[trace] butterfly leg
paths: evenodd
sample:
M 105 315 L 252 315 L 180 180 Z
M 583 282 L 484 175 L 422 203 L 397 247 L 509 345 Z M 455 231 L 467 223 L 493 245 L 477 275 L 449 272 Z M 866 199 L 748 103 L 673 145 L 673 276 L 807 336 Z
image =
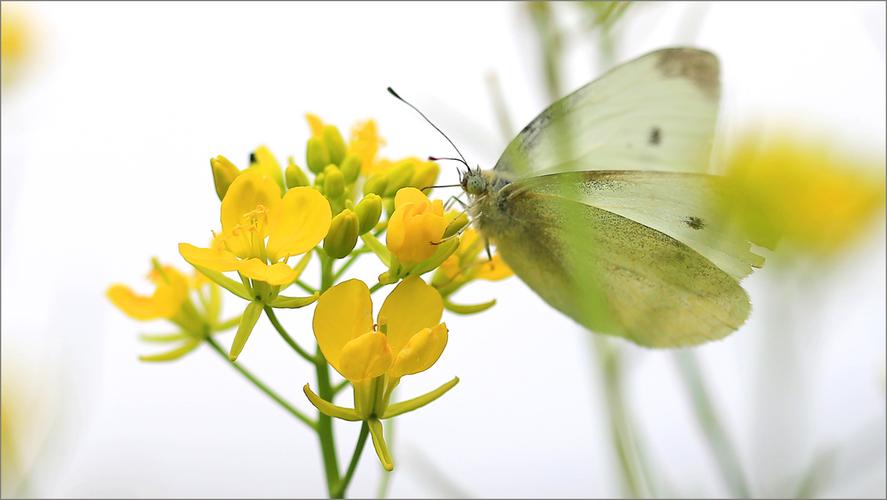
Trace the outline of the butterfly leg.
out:
M 458 197 L 462 195 L 459 195 L 455 196 L 450 196 L 444 206 L 444 209 L 447 210 L 452 206 L 453 202 L 459 203 L 462 208 L 467 209 L 468 207 L 466 203 L 460 199 Z

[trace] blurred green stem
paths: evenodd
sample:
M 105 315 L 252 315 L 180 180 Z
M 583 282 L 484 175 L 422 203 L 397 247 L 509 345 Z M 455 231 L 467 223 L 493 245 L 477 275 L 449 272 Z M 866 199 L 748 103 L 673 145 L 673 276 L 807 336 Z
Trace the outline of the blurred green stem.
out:
M 612 440 L 621 471 L 624 495 L 635 498 L 648 496 L 652 493 L 652 472 L 646 469 L 646 460 L 632 432 L 632 423 L 623 397 L 622 366 L 620 354 L 603 336 L 592 334 L 593 349 L 597 354 L 603 380 L 606 404 L 609 414 Z
M 743 469 L 735 448 L 720 420 L 705 383 L 698 360 L 693 352 L 685 350 L 676 353 L 675 357 L 682 380 L 692 399 L 694 413 L 715 458 L 722 476 L 727 484 L 730 496 L 747 498 L 751 496 Z
M 343 498 L 347 488 L 352 478 L 369 434 L 369 428 L 367 423 L 365 420 L 362 424 L 357 442 L 347 470 L 344 477 L 340 480 L 336 490 L 330 495 L 334 498 Z
M 336 498 L 339 488 L 343 494 L 348 484 L 339 487 L 339 472 L 331 417 L 318 412 L 318 420 L 317 431 L 321 447 L 329 497 Z M 314 357 L 314 361 L 317 378 L 318 394 L 324 400 L 331 401 L 334 395 L 330 379 L 329 367 L 326 359 L 318 346 Z M 334 285 L 333 266 L 333 260 L 319 252 L 321 260 L 321 294 Z
M 207 336 L 206 341 L 211 347 L 215 351 L 233 367 L 263 392 L 270 397 L 288 412 L 313 429 L 316 429 L 317 423 L 309 417 L 301 412 L 262 382 L 250 372 L 236 362 L 230 360 L 227 351 L 220 346 L 213 338 Z

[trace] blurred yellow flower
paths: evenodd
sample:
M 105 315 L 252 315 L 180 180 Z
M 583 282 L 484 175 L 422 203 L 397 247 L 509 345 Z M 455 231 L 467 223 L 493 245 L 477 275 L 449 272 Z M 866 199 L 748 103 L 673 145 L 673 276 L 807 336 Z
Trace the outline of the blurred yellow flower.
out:
M 187 298 L 188 288 L 188 280 L 175 268 L 167 265 L 160 268 L 155 267 L 150 271 L 148 278 L 155 286 L 155 291 L 151 296 L 140 295 L 124 284 L 114 284 L 107 291 L 108 298 L 114 305 L 126 314 L 136 320 L 145 321 L 157 319 L 171 319 L 178 313 Z
M 348 152 L 357 156 L 361 160 L 362 170 L 363 174 L 368 176 L 376 171 L 376 157 L 380 148 L 385 145 L 384 139 L 379 135 L 376 122 L 372 119 L 357 123 L 352 127 L 350 137 L 348 148 Z
M 383 302 L 375 327 L 372 318 L 372 303 L 368 287 L 361 281 L 351 279 L 331 288 L 320 297 L 316 306 L 313 323 L 315 336 L 322 352 L 330 364 L 344 377 L 355 384 L 386 374 L 393 380 L 431 368 L 440 356 L 447 342 L 448 332 L 445 324 L 440 323 L 443 310 L 443 302 L 438 292 L 416 276 L 411 276 L 400 283 Z
M 221 310 L 221 300 L 219 288 L 196 271 L 193 276 L 186 276 L 172 266 L 159 264 L 156 259 L 152 262 L 153 267 L 147 278 L 155 285 L 155 292 L 151 296 L 139 295 L 127 286 L 122 284 L 113 284 L 107 291 L 107 296 L 112 303 L 127 315 L 137 320 L 143 321 L 166 319 L 179 328 L 178 332 L 171 334 L 146 334 L 141 336 L 143 340 L 156 343 L 183 342 L 177 347 L 164 353 L 140 356 L 142 361 L 170 361 L 181 357 L 196 348 L 206 336 L 235 326 L 240 318 L 223 323 L 218 321 Z M 200 308 L 195 305 L 190 296 L 192 291 L 199 300 Z
M 816 254 L 830 254 L 843 248 L 864 232 L 875 216 L 883 214 L 885 203 L 884 164 L 858 158 L 823 144 L 815 144 L 784 134 L 762 142 L 751 136 L 744 139 L 730 156 L 726 175 L 734 188 L 727 200 L 738 224 L 750 233 L 755 243 L 772 247 L 777 243 L 786 243 L 790 249 L 807 251 Z
M 402 264 L 407 265 L 418 263 L 430 258 L 435 252 L 442 239 L 448 224 L 441 200 L 431 200 L 419 190 L 414 188 L 403 188 L 396 193 L 394 201 L 395 209 L 389 220 L 386 238 L 387 247 L 390 251 Z
M 230 185 L 221 204 L 221 218 L 222 232 L 213 241 L 212 248 L 201 248 L 185 243 L 179 245 L 180 254 L 193 265 L 219 272 L 236 271 L 251 279 L 277 286 L 288 285 L 297 278 L 300 270 L 289 267 L 285 262 L 289 257 L 309 252 L 327 235 L 331 221 L 331 209 L 328 201 L 315 189 L 307 187 L 290 188 L 282 198 L 278 185 L 272 178 L 257 172 L 247 170 L 241 173 Z
M 2 82 L 5 84 L 14 80 L 18 75 L 23 63 L 26 62 L 32 50 L 32 31 L 29 20 L 20 7 L 10 5 L 4 2 L 0 14 L 0 68 L 2 68 Z

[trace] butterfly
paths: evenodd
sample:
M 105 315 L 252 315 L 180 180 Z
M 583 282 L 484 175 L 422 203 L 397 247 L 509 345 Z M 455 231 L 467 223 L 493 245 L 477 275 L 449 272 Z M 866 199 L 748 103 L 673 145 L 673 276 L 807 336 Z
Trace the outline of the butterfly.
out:
M 707 174 L 720 98 L 719 61 L 712 52 L 691 48 L 669 48 L 651 52 L 617 67 L 549 106 L 514 137 L 491 171 L 468 167 L 460 176 L 460 185 L 467 195 L 473 224 L 521 279 L 547 303 L 594 332 L 619 336 L 646 347 L 682 347 L 722 338 L 738 329 L 750 314 L 750 300 L 738 282 L 765 261 L 753 251 L 747 236 L 731 224 L 724 202 L 730 188 L 721 176 Z

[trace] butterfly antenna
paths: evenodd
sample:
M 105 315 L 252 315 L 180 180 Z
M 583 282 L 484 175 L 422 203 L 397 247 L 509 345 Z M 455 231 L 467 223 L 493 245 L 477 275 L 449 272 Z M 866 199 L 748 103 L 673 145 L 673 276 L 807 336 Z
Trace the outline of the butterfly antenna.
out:
M 461 152 L 449 137 L 425 115 L 420 110 L 397 94 L 391 87 L 387 87 L 387 91 L 396 98 L 409 106 L 421 116 L 450 143 L 457 153 L 461 160 L 456 160 L 462 162 L 467 167 L 469 171 L 471 170 Z

